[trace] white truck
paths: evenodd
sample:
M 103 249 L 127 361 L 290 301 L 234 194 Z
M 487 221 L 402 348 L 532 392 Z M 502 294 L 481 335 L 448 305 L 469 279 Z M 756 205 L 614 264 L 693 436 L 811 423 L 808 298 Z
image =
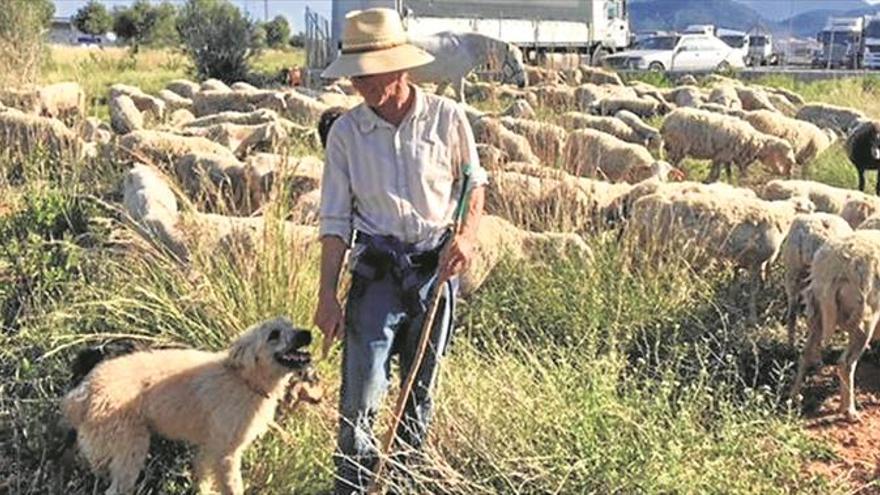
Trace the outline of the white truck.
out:
M 396 8 L 403 15 L 408 31 L 419 36 L 445 31 L 476 32 L 498 38 L 517 45 L 523 50 L 528 60 L 535 60 L 538 55 L 556 52 L 577 53 L 587 57 L 595 66 L 606 55 L 626 48 L 631 42 L 627 0 L 371 0 L 332 0 L 332 46 L 338 47 L 346 14 L 352 10 L 376 7 Z
M 768 32 L 754 31 L 749 33 L 748 38 L 748 50 L 747 65 L 754 66 L 774 65 L 778 64 L 778 56 L 774 49 L 773 40 L 772 35 Z
M 723 28 L 718 28 L 715 32 L 716 36 L 742 56 L 747 65 L 749 65 L 750 39 L 746 32 Z
M 866 23 L 863 35 L 863 43 L 864 47 L 862 63 L 864 68 L 874 70 L 880 69 L 880 15 L 866 17 Z
M 813 67 L 828 69 L 841 68 L 854 69 L 860 67 L 862 52 L 862 42 L 864 26 L 864 17 L 845 17 L 837 18 L 831 17 L 828 21 L 826 28 L 817 35 L 817 40 L 821 43 L 822 47 L 813 61 Z

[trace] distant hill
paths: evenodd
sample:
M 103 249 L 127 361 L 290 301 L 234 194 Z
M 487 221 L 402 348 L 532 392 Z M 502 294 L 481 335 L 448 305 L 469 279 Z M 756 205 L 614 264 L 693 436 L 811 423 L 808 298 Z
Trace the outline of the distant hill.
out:
M 811 11 L 780 21 L 774 26 L 773 31 L 780 33 L 790 33 L 796 36 L 805 37 L 814 37 L 826 25 L 828 18 L 834 16 L 838 17 L 859 16 L 880 13 L 880 5 L 865 5 L 859 8 L 845 11 L 835 10 L 817 10 Z
M 772 21 L 779 21 L 801 15 L 811 11 L 844 12 L 868 7 L 868 3 L 864 0 L 736 0 L 754 9 L 765 19 Z
M 632 28 L 637 31 L 662 30 L 681 30 L 692 24 L 714 24 L 733 29 L 748 30 L 763 22 L 761 16 L 753 9 L 747 5 L 733 0 L 635 0 L 630 6 Z

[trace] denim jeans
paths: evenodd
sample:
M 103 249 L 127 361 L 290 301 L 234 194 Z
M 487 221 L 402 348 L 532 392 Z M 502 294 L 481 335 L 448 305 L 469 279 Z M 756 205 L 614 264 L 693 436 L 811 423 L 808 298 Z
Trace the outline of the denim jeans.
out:
M 391 356 L 398 354 L 400 362 L 400 382 L 403 383 L 416 355 L 425 314 L 411 315 L 406 311 L 396 279 L 389 274 L 373 281 L 355 274 L 346 305 L 346 315 L 342 369 L 342 382 L 340 404 L 340 422 L 335 460 L 337 471 L 335 494 L 365 493 L 377 458 L 377 443 L 373 434 L 373 424 L 391 379 L 390 372 Z M 444 353 L 451 333 L 456 279 L 443 284 L 441 298 L 432 328 L 431 339 L 406 406 L 404 416 L 397 431 L 395 451 L 419 450 L 426 437 L 432 409 L 430 393 L 431 381 L 440 356 Z

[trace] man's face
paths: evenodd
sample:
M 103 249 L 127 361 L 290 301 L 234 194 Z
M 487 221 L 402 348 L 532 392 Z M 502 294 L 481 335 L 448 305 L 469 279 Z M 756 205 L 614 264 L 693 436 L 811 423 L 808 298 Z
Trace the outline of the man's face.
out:
M 352 83 L 354 87 L 363 97 L 368 106 L 375 107 L 380 107 L 389 101 L 396 92 L 400 91 L 401 87 L 405 84 L 404 71 L 398 71 L 394 72 L 365 76 L 355 76 L 351 78 Z

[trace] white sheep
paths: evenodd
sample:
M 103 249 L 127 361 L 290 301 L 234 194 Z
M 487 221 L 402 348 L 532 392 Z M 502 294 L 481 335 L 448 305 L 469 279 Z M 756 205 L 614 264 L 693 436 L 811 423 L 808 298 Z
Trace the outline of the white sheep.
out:
M 723 107 L 735 110 L 742 110 L 742 102 L 739 97 L 735 87 L 727 85 L 718 85 L 710 93 L 707 102 L 717 104 Z
M 164 101 L 169 112 L 173 112 L 180 109 L 185 109 L 191 111 L 193 110 L 193 103 L 192 99 L 186 98 L 168 89 L 159 90 L 158 96 Z
M 745 112 L 743 118 L 756 129 L 761 132 L 778 137 L 787 141 L 793 148 L 797 163 L 803 166 L 807 165 L 821 153 L 830 147 L 831 143 L 826 133 L 816 126 L 806 121 L 788 117 L 779 113 L 767 110 Z
M 111 127 L 114 132 L 120 135 L 124 135 L 134 131 L 144 129 L 144 119 L 143 114 L 139 111 L 134 102 L 130 97 L 124 94 L 119 94 L 110 98 L 108 104 L 111 121 Z
M 819 182 L 803 180 L 771 180 L 758 192 L 761 198 L 767 200 L 784 200 L 794 197 L 804 197 L 815 203 L 816 211 L 836 214 L 841 214 L 847 202 L 853 198 L 860 197 L 857 191 L 835 187 Z
M 784 283 L 787 299 L 787 307 L 786 318 L 789 344 L 793 346 L 795 342 L 797 316 L 801 299 L 801 293 L 806 288 L 807 280 L 814 255 L 828 240 L 840 238 L 851 233 L 852 229 L 843 219 L 835 215 L 826 213 L 812 213 L 799 215 L 794 219 L 783 243 L 780 256 L 785 270 Z
M 113 84 L 110 89 L 110 99 L 119 95 L 125 95 L 131 98 L 138 110 L 142 112 L 154 122 L 161 122 L 164 120 L 166 105 L 162 99 L 146 94 L 138 87 L 122 84 Z
M 501 124 L 499 120 L 489 117 L 485 117 L 472 122 L 473 129 L 476 142 L 495 146 L 501 150 L 508 156 L 510 160 L 533 163 L 539 163 L 540 161 L 533 151 L 529 142 L 526 138 L 509 130 Z
M 502 117 L 500 121 L 504 127 L 526 138 L 532 150 L 542 163 L 553 165 L 557 163 L 560 156 L 567 137 L 567 131 L 561 127 L 548 123 L 533 120 L 508 117 Z
M 157 238 L 160 243 L 181 259 L 186 259 L 188 253 L 181 233 L 178 228 L 179 213 L 177 200 L 164 175 L 158 170 L 148 165 L 137 163 L 127 173 L 123 181 L 123 204 L 128 214 L 138 227 L 142 235 L 149 238 Z
M 776 172 L 788 176 L 796 161 L 791 145 L 782 139 L 759 132 L 746 122 L 740 119 L 702 110 L 690 108 L 684 108 L 673 111 L 662 124 L 661 131 L 667 156 L 671 163 L 676 166 L 686 157 L 712 160 L 712 169 L 707 180 L 711 182 L 718 180 L 722 166 L 726 167 L 729 180 L 731 175 L 731 165 L 736 165 L 742 175 L 746 174 L 746 167 L 754 161 L 759 161 L 771 167 Z
M 232 90 L 227 84 L 220 80 L 211 78 L 206 80 L 201 83 L 199 90 L 202 91 L 213 91 L 232 92 Z M 189 96 L 192 98 L 193 96 Z
M 597 177 L 613 182 L 636 182 L 657 176 L 664 180 L 669 176 L 676 178 L 683 178 L 683 174 L 666 163 L 656 160 L 645 147 L 623 141 L 609 134 L 591 129 L 582 129 L 570 133 L 563 154 L 563 169 L 573 174 L 588 177 Z
M 6 109 L 0 112 L 0 152 L 14 156 L 30 156 L 40 151 L 47 153 L 55 159 L 78 159 L 82 157 L 84 148 L 81 139 L 59 120 L 51 118 L 25 113 L 15 109 Z
M 852 108 L 838 106 L 822 103 L 807 103 L 796 113 L 796 118 L 807 121 L 821 128 L 828 128 L 832 129 L 840 136 L 846 136 L 849 130 L 859 121 L 868 117 L 862 112 Z
M 224 146 L 201 137 L 188 137 L 166 132 L 150 130 L 143 130 L 129 133 L 118 140 L 117 147 L 122 159 L 145 162 L 156 165 L 165 165 L 170 166 L 185 155 L 192 153 L 202 153 L 219 155 L 231 159 L 235 159 L 234 153 Z
M 854 397 L 854 373 L 859 358 L 876 336 L 875 331 L 880 321 L 880 230 L 859 230 L 842 238 L 829 240 L 816 254 L 813 260 L 809 285 L 804 294 L 809 322 L 809 335 L 800 359 L 797 375 L 791 391 L 792 398 L 798 396 L 808 369 L 820 361 L 822 348 L 829 342 L 840 326 L 849 333 L 849 344 L 840 359 L 838 374 L 840 381 L 840 412 L 851 421 L 858 420 Z
M 573 111 L 564 113 L 560 118 L 560 122 L 563 127 L 570 130 L 587 129 L 593 129 L 607 133 L 627 142 L 641 144 L 647 143 L 643 137 L 624 121 L 615 117 L 608 117 L 596 116 L 580 112 Z
M 535 119 L 536 115 L 535 111 L 526 99 L 517 99 L 512 102 L 510 106 L 502 112 L 501 116 L 528 119 Z
M 616 97 L 606 97 L 593 104 L 593 108 L 597 110 L 600 115 L 613 115 L 622 110 L 627 110 L 643 118 L 651 117 L 664 114 L 671 108 L 667 105 L 665 105 L 655 99 L 647 97 L 638 98 Z
M 269 109 L 281 113 L 285 112 L 288 104 L 285 100 L 285 94 L 273 91 L 241 92 L 212 91 L 201 91 L 193 96 L 193 106 L 194 114 L 198 117 L 231 111 L 244 112 L 252 112 L 258 109 Z
M 620 110 L 614 116 L 628 125 L 641 136 L 642 142 L 649 150 L 658 151 L 662 148 L 662 137 L 658 129 L 647 124 L 637 115 L 626 110 Z
M 852 228 L 860 227 L 867 219 L 880 213 L 880 198 L 873 196 L 858 194 L 854 194 L 851 198 L 846 201 L 840 215 Z
M 201 90 L 200 85 L 192 81 L 184 79 L 175 79 L 166 84 L 165 89 L 169 90 L 179 95 L 184 98 L 191 100 L 195 94 Z
M 739 195 L 726 195 L 715 191 L 711 193 L 671 191 L 661 192 L 639 198 L 632 206 L 632 216 L 627 228 L 643 248 L 662 247 L 660 253 L 674 246 L 696 244 L 701 249 L 695 253 L 699 260 L 707 255 L 728 260 L 747 270 L 751 278 L 751 285 L 749 305 L 749 322 L 757 322 L 756 296 L 762 282 L 770 265 L 778 255 L 782 241 L 795 215 L 809 209 L 808 202 L 770 202 Z

